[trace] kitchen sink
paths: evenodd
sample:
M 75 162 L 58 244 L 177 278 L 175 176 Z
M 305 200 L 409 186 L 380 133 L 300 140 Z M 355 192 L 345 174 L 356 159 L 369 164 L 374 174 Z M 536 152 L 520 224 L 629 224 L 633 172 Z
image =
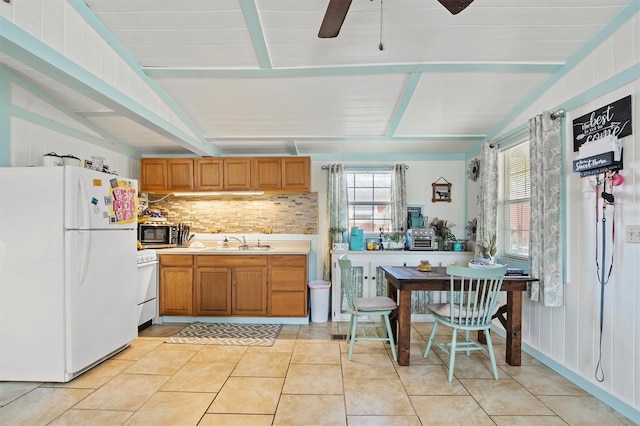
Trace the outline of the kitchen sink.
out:
M 268 251 L 272 248 L 268 245 L 263 245 L 265 244 L 257 245 L 253 245 L 243 244 L 238 247 L 238 250 L 243 251 Z

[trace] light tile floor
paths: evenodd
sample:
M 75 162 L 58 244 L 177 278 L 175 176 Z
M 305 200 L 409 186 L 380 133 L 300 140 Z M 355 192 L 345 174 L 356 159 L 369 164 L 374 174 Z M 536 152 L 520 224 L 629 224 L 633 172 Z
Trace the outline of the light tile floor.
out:
M 333 336 L 346 332 L 346 324 L 329 322 L 324 324 L 284 325 L 275 345 L 270 348 L 163 344 L 164 338 L 174 334 L 185 325 L 165 325 L 148 327 L 126 350 L 67 384 L 0 382 L 0 425 L 368 425 L 589 425 L 632 425 L 629 420 L 524 353 L 521 367 L 512 367 L 504 363 L 504 340 L 494 337 L 499 367 L 499 380 L 493 380 L 487 355 L 475 352 L 468 358 L 462 354 L 457 355 L 454 382 L 448 383 L 446 376 L 447 356 L 435 350 L 425 360 L 421 356 L 432 325 L 425 323 L 413 323 L 410 366 L 400 366 L 392 360 L 389 349 L 379 342 L 357 342 L 352 362 L 348 360 L 348 345 Z

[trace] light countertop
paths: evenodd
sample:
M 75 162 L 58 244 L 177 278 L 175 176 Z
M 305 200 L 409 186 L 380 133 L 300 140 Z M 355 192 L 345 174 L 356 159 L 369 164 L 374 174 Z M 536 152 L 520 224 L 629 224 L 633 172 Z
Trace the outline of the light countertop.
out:
M 173 254 L 204 255 L 272 255 L 295 254 L 309 254 L 311 250 L 310 240 L 279 240 L 281 241 L 260 240 L 260 246 L 267 245 L 271 247 L 267 250 L 257 248 L 257 241 L 246 241 L 253 248 L 249 250 L 241 250 L 237 247 L 241 244 L 234 240 L 229 243 L 229 247 L 223 248 L 219 241 L 203 241 L 195 239 L 189 247 L 181 247 L 161 249 L 156 250 L 158 255 Z

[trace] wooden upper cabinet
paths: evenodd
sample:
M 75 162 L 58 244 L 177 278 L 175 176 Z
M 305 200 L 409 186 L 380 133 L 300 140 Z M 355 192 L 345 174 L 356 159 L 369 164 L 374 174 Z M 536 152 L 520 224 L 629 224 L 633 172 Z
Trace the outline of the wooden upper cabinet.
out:
M 141 160 L 141 191 L 165 191 L 167 188 L 167 159 L 157 159 L 149 158 Z
M 241 191 L 260 190 L 270 192 L 310 192 L 310 157 L 304 157 L 207 157 L 205 158 L 146 158 L 141 160 L 141 178 L 140 187 L 141 191 L 161 193 L 168 193 L 176 191 Z
M 253 189 L 257 190 L 270 191 L 282 189 L 282 165 L 281 158 L 274 157 L 253 158 Z
M 167 190 L 188 191 L 194 191 L 194 159 L 167 159 Z
M 241 190 L 239 191 L 251 190 L 251 158 L 224 158 L 224 189 L 227 190 Z
M 195 187 L 197 191 L 218 191 L 224 189 L 224 160 L 219 158 L 203 158 L 199 159 L 196 159 L 194 164 L 195 172 Z
M 282 185 L 281 189 L 289 191 L 295 191 L 306 192 L 310 191 L 310 157 L 284 157 L 281 159 L 282 167 Z

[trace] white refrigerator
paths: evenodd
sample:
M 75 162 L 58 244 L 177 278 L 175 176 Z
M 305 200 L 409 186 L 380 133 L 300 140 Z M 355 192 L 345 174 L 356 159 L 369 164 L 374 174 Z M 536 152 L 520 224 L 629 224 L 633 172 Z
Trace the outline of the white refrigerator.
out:
M 136 265 L 137 181 L 78 167 L 14 167 L 0 168 L 0 381 L 39 381 L 66 382 L 126 347 L 137 335 Z

